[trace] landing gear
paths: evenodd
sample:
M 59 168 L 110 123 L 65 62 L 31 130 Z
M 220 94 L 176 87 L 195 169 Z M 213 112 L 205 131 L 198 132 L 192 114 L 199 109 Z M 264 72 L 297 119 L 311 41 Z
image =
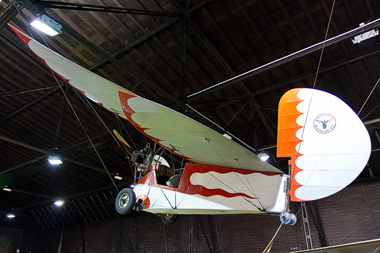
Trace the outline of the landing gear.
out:
M 160 215 L 162 222 L 166 225 L 170 225 L 175 223 L 178 219 L 178 215 L 172 214 L 162 214 Z
M 297 218 L 295 214 L 288 212 L 282 212 L 280 216 L 280 220 L 283 224 L 292 225 L 296 224 L 297 220 Z
M 126 215 L 131 212 L 135 204 L 136 198 L 135 192 L 132 189 L 128 188 L 123 188 L 118 194 L 115 201 L 115 207 L 117 212 L 122 215 Z

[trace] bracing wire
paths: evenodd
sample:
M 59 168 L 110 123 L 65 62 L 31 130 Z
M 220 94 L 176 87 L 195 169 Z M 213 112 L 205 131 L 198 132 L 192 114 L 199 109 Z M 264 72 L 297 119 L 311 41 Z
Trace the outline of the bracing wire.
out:
M 265 209 L 258 199 L 256 195 L 257 194 L 252 193 L 250 189 L 247 186 L 241 179 L 241 178 L 236 175 L 236 171 L 235 174 L 238 178 L 248 190 L 249 191 L 253 194 L 258 201 L 262 208 L 259 207 L 253 203 L 245 197 L 242 196 L 245 200 L 254 206 L 259 210 L 261 211 L 265 211 Z M 204 138 L 215 151 L 225 163 L 226 163 L 227 167 L 231 168 L 227 162 L 223 157 L 211 143 L 209 139 L 208 138 Z M 226 184 L 212 174 L 208 172 L 207 173 L 213 177 L 218 181 L 231 190 L 235 193 L 237 193 L 236 191 Z M 238 162 L 239 166 L 241 165 Z
M 210 175 L 215 179 L 235 193 L 239 193 L 237 192 L 225 183 L 212 174 L 208 172 L 206 172 Z M 248 199 L 245 197 L 241 196 L 242 198 L 255 207 L 259 210 L 261 211 L 265 211 L 265 209 L 263 209 L 256 205 Z
M 10 0 L 10 2 L 14 4 L 18 13 L 21 17 L 22 22 L 23 22 L 26 27 L 26 28 L 28 31 L 28 32 L 33 39 L 34 39 L 33 33 L 31 31 L 27 22 L 26 23 L 26 19 L 29 19 L 30 22 L 30 20 L 28 16 L 23 12 L 23 6 L 20 6 L 25 4 L 22 1 L 21 3 L 16 1 L 17 0 Z M 24 13 L 25 17 L 24 19 L 23 15 Z M 21 13 L 20 11 L 21 9 Z
M 224 162 L 227 166 L 227 167 L 231 167 L 230 166 L 227 162 L 223 157 L 211 143 L 209 139 L 207 138 L 204 139 L 208 142 L 208 143 L 214 150 Z
M 252 186 L 246 175 L 244 175 L 246 180 L 249 185 L 251 189 L 251 190 L 247 187 L 245 183 L 241 180 L 237 173 L 235 171 L 235 174 L 241 181 L 244 185 L 255 197 L 262 208 L 264 211 L 265 209 L 261 202 L 259 198 L 256 194 L 253 187 Z M 242 170 L 241 164 L 240 166 L 239 160 L 235 158 L 234 160 L 238 163 L 239 166 Z
M 115 187 L 118 192 L 119 190 L 111 175 L 104 162 L 97 150 L 95 146 L 85 128 L 83 124 L 75 110 L 72 104 L 65 93 L 57 77 L 53 71 L 49 68 L 50 71 L 55 81 L 58 85 L 65 99 L 69 105 L 75 116 L 80 125 L 89 141 L 95 152 L 103 166 L 110 179 Z M 46 47 L 50 49 L 49 45 L 48 44 L 42 35 L 38 32 L 39 35 L 43 41 Z M 29 29 L 27 23 L 26 25 L 28 30 L 32 37 L 32 34 Z M 25 20 L 23 18 L 23 20 L 25 24 Z M 17 9 L 19 13 L 20 13 L 18 9 Z M 25 13 L 24 14 L 27 16 Z
M 174 198 L 175 196 L 174 204 L 174 208 L 173 206 L 165 193 L 159 184 L 158 185 L 158 189 L 159 187 L 161 191 L 164 196 L 168 202 L 172 209 L 177 209 L 177 200 L 176 196 L 177 198 L 176 192 L 178 191 L 174 191 Z M 163 156 L 165 152 L 165 148 L 164 150 L 162 146 L 161 148 L 157 150 L 157 154 L 159 152 L 162 147 L 162 150 L 159 156 L 160 156 L 158 159 L 159 161 L 162 156 L 163 158 Z M 174 166 L 174 164 L 171 165 Z

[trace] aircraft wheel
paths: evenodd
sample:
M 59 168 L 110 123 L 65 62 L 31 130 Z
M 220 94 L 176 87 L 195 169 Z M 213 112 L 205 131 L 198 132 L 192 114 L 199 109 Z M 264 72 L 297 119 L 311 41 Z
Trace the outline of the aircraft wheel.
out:
M 135 204 L 136 197 L 135 193 L 132 189 L 128 188 L 123 188 L 118 194 L 115 201 L 115 207 L 117 212 L 122 215 L 125 215 L 131 212 Z
M 297 220 L 297 218 L 295 214 L 288 212 L 283 212 L 282 214 L 281 212 L 280 219 L 283 224 L 292 225 L 296 224 Z
M 174 214 L 161 214 L 161 217 L 160 215 L 162 222 L 166 225 L 170 225 L 176 222 L 177 221 L 179 216 Z

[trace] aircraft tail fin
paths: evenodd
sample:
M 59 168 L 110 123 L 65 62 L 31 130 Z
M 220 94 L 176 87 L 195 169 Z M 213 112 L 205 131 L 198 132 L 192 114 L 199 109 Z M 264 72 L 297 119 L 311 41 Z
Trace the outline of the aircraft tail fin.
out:
M 290 163 L 291 167 L 291 185 L 289 193 L 292 201 L 308 201 L 320 199 L 331 195 L 341 190 L 352 182 L 361 172 L 367 163 L 371 152 L 371 144 L 368 131 L 358 116 L 347 104 L 337 97 L 329 93 L 313 89 L 302 88 L 291 90 L 284 94 L 279 103 L 278 122 L 277 157 L 291 157 Z

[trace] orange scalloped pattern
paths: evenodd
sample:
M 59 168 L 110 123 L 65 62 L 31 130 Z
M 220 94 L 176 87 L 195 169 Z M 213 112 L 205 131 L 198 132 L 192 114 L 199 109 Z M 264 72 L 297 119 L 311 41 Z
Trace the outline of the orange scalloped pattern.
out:
M 304 126 L 298 125 L 296 121 L 299 116 L 303 114 L 297 110 L 298 104 L 304 100 L 299 99 L 297 95 L 301 89 L 293 89 L 282 95 L 284 96 L 280 99 L 278 111 L 278 123 L 277 146 L 277 157 L 291 157 L 289 164 L 291 167 L 291 184 L 290 189 L 288 193 L 290 196 L 292 201 L 304 201 L 298 199 L 295 195 L 295 191 L 303 185 L 296 182 L 295 177 L 296 174 L 302 170 L 295 165 L 295 160 L 303 154 L 298 153 L 296 149 L 296 145 L 302 141 L 296 137 L 296 132 Z
M 139 131 L 156 143 L 162 146 L 166 149 L 173 153 L 174 153 L 184 159 L 189 161 L 192 158 L 184 156 L 183 156 L 179 154 L 173 148 L 165 146 L 160 142 L 164 140 L 162 140 L 148 134 L 145 131 L 149 129 L 140 125 L 132 119 L 132 115 L 136 112 L 128 105 L 128 100 L 135 97 L 139 97 L 138 96 L 124 91 L 119 91 L 119 96 L 121 105 L 125 115 L 130 123 Z

